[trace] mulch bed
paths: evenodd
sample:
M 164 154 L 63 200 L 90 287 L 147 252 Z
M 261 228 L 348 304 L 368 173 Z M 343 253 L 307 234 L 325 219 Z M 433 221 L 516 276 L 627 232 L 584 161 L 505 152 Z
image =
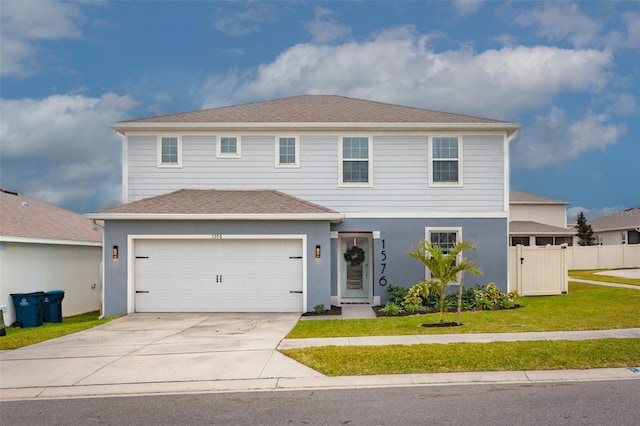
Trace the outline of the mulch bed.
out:
M 436 313 L 440 310 L 430 309 L 424 312 L 412 312 L 414 313 L 403 312 L 396 314 L 385 314 L 382 310 L 383 306 L 373 306 L 372 308 L 377 317 L 400 317 L 418 315 Z M 523 308 L 525 306 L 517 304 L 513 307 L 509 308 L 501 308 L 498 306 L 494 306 L 493 310 L 503 310 Z M 471 312 L 482 311 L 479 309 L 474 309 L 466 311 L 462 309 L 462 312 Z M 446 312 L 457 312 L 457 308 L 453 309 L 446 310 Z M 440 326 L 438 323 L 433 326 Z M 450 323 L 456 325 L 457 327 L 457 323 Z
M 320 313 L 317 313 L 313 311 L 304 313 L 303 312 L 302 316 L 322 316 L 341 315 L 342 311 L 342 307 L 334 306 L 332 304 L 331 308 Z

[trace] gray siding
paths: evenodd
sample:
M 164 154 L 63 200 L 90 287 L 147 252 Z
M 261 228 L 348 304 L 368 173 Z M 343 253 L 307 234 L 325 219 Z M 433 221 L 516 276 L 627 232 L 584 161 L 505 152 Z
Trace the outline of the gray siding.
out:
M 181 168 L 157 168 L 157 141 L 155 136 L 128 136 L 128 202 L 184 188 L 207 189 L 275 189 L 345 213 L 364 212 L 420 212 L 429 211 L 458 212 L 462 211 L 495 212 L 504 210 L 504 174 L 503 135 L 464 135 L 463 140 L 463 187 L 434 188 L 428 186 L 429 165 L 428 160 L 427 135 L 373 136 L 373 187 L 347 188 L 339 187 L 338 164 L 339 135 L 300 135 L 300 168 L 275 168 L 275 136 L 242 136 L 242 159 L 216 159 L 216 136 L 183 136 L 183 156 Z
M 507 291 L 508 269 L 507 239 L 507 219 L 350 219 L 340 224 L 332 225 L 332 231 L 345 232 L 367 232 L 380 231 L 380 239 L 373 239 L 373 274 L 374 296 L 380 296 L 382 305 L 387 301 L 386 286 L 380 285 L 382 256 L 382 239 L 384 242 L 386 257 L 385 277 L 388 284 L 409 287 L 425 278 L 425 270 L 422 264 L 406 255 L 406 252 L 416 247 L 425 237 L 425 227 L 439 227 L 462 228 L 462 238 L 473 242 L 478 250 L 463 253 L 472 261 L 477 262 L 482 271 L 480 276 L 466 275 L 465 286 L 473 287 L 477 284 L 483 286 L 493 281 L 502 291 Z M 338 253 L 336 241 L 332 240 L 332 294 L 337 295 L 337 263 L 342 253 Z

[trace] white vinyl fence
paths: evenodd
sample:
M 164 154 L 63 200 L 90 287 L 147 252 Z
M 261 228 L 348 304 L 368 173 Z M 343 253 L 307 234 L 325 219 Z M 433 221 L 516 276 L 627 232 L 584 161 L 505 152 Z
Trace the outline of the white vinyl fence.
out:
M 522 296 L 551 295 L 564 294 L 568 292 L 566 249 L 560 246 L 533 247 L 518 245 L 509 249 L 509 288 L 517 290 L 518 294 Z
M 629 245 L 625 244 L 623 245 L 608 245 L 586 246 L 575 246 L 567 248 L 566 258 L 569 270 L 616 268 L 640 268 L 640 244 Z

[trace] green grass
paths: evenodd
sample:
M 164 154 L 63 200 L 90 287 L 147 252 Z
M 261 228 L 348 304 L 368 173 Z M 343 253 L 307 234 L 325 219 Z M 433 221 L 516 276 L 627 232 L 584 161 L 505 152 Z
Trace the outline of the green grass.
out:
M 45 322 L 42 326 L 29 328 L 9 327 L 6 328 L 6 336 L 0 337 L 0 350 L 15 349 L 52 339 L 94 327 L 110 321 L 116 317 L 98 319 L 99 311 L 96 311 L 63 318 L 63 323 L 51 323 Z
M 286 338 L 343 337 L 362 336 L 431 334 L 468 333 L 489 333 L 544 331 L 561 331 L 629 328 L 640 327 L 640 290 L 607 287 L 574 282 L 569 282 L 569 294 L 565 295 L 517 298 L 515 302 L 525 306 L 519 309 L 495 311 L 463 312 L 461 317 L 463 326 L 452 328 L 426 328 L 421 325 L 438 322 L 438 314 L 417 315 L 405 317 L 384 317 L 372 319 L 300 321 Z M 444 321 L 455 321 L 456 313 L 447 313 Z
M 620 283 L 625 284 L 636 285 L 640 286 L 640 279 L 636 279 L 612 276 L 604 275 L 598 275 L 595 273 L 616 270 L 618 269 L 596 269 L 594 270 L 572 270 L 568 272 L 569 277 L 574 278 L 595 281 L 613 283 Z
M 627 367 L 636 367 L 640 365 L 640 339 L 604 339 L 580 341 L 531 341 L 480 343 L 463 343 L 415 345 L 363 346 L 339 347 L 335 346 L 285 350 L 280 352 L 328 376 L 399 374 L 488 371 L 506 371 L 573 369 Z

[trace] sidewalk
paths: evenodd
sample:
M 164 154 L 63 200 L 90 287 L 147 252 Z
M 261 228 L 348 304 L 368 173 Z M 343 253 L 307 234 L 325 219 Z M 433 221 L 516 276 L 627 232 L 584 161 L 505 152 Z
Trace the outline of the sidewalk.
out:
M 579 279 L 571 277 L 569 277 L 569 281 L 571 281 L 590 284 L 603 286 L 610 287 L 617 287 L 631 289 L 636 290 L 640 290 L 640 286 L 636 285 L 632 285 L 619 283 L 612 283 L 597 281 Z

